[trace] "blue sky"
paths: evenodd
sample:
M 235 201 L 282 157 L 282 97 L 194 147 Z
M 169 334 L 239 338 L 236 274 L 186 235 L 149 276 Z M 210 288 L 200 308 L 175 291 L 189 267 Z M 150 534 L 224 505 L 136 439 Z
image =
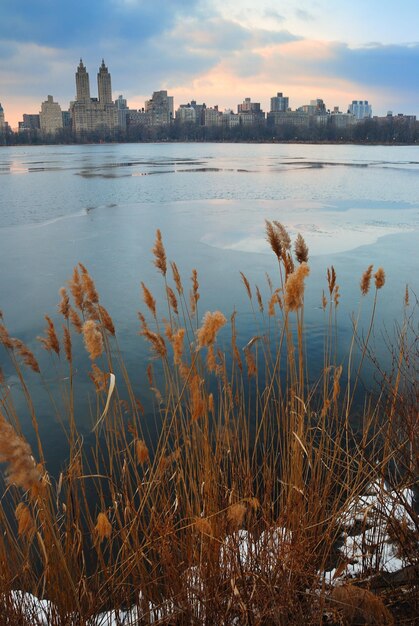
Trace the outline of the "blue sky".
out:
M 155 89 L 168 89 L 175 98 L 175 106 L 193 99 L 233 110 L 247 95 L 269 109 L 269 98 L 279 90 L 289 96 L 293 109 L 315 98 L 323 98 L 329 108 L 338 104 L 343 111 L 352 99 L 369 99 L 375 114 L 384 114 L 389 110 L 419 115 L 419 0 L 351 0 L 276 0 L 88 0 L 1 0 L 0 21 L 0 99 L 8 121 L 15 126 L 23 113 L 37 112 L 49 93 L 66 109 L 75 92 L 74 72 L 81 56 L 87 66 L 90 75 L 92 95 L 96 94 L 96 72 L 103 56 L 111 72 L 114 96 L 123 93 L 132 108 L 139 108 Z

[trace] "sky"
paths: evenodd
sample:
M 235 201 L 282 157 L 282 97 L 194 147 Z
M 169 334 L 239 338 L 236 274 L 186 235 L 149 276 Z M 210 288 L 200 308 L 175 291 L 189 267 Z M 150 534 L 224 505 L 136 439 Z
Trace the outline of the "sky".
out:
M 75 96 L 75 72 L 81 57 L 88 69 L 92 96 L 97 96 L 97 72 L 103 57 L 111 73 L 114 98 L 123 93 L 131 108 L 141 108 L 155 90 L 166 89 L 174 96 L 175 108 L 194 99 L 201 103 L 237 110 L 237 104 L 250 97 L 268 111 L 271 97 L 282 91 L 288 98 L 293 109 L 321 97 L 330 109 L 337 105 L 344 112 L 352 100 L 366 99 L 372 104 L 373 114 L 384 115 L 389 111 L 419 115 L 419 0 L 161 0 L 0 0 L 0 100 L 7 120 L 14 129 L 24 113 L 38 113 L 42 102 L 50 95 L 66 110 Z

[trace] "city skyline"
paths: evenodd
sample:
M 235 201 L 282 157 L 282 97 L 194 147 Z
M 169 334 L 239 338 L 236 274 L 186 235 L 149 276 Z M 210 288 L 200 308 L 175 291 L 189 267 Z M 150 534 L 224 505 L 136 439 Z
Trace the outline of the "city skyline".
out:
M 113 73 L 113 98 L 122 93 L 132 108 L 142 108 L 152 92 L 159 89 L 168 89 L 178 105 L 193 99 L 233 110 L 247 95 L 260 102 L 263 110 L 269 110 L 269 100 L 279 89 L 289 95 L 291 108 L 296 108 L 315 98 L 323 98 L 330 109 L 337 105 L 344 111 L 353 99 L 368 99 L 373 105 L 375 114 L 384 115 L 390 110 L 419 116 L 419 45 L 416 25 L 419 21 L 419 4 L 414 0 L 406 0 L 397 12 L 388 0 L 352 3 L 350 7 L 344 2 L 328 3 L 324 0 L 288 2 L 285 7 L 269 0 L 261 0 L 256 6 L 251 2 L 173 0 L 169 3 L 162 0 L 148 3 L 138 0 L 91 0 L 87 6 L 78 0 L 71 4 L 37 0 L 28 3 L 21 0 L 5 0 L 0 22 L 0 97 L 7 120 L 14 129 L 24 113 L 38 113 L 41 102 L 50 94 L 65 108 L 75 98 L 73 77 L 75 64 L 82 57 L 87 67 L 97 67 L 98 60 L 104 56 Z

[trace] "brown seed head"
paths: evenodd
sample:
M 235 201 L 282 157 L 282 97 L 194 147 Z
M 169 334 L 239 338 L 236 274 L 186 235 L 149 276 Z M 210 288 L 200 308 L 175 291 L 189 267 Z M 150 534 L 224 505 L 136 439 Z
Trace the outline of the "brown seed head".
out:
M 149 451 L 144 441 L 138 439 L 135 443 L 135 447 L 137 463 L 140 465 L 142 465 L 149 462 Z
M 285 303 L 289 311 L 296 311 L 302 306 L 304 293 L 304 279 L 309 273 L 309 266 L 304 262 L 302 262 L 293 273 L 289 275 L 286 285 L 285 298 Z
M 156 302 L 151 293 L 144 283 L 142 281 L 141 284 L 143 292 L 143 298 L 146 305 L 149 309 L 155 318 L 156 316 Z
M 227 321 L 224 315 L 220 311 L 216 311 L 212 313 L 208 311 L 204 316 L 202 326 L 197 330 L 198 347 L 208 346 L 214 343 L 216 336 L 219 330 L 225 325 Z
M 338 284 L 336 284 L 335 287 L 333 297 L 334 303 L 336 308 L 338 307 L 340 299 L 340 289 Z
M 71 307 L 70 306 L 69 317 L 69 318 L 74 328 L 79 335 L 83 332 L 83 323 L 79 315 L 76 310 Z
M 101 320 L 103 326 L 111 335 L 115 336 L 115 329 L 112 318 L 111 317 L 108 311 L 101 305 L 99 305 L 100 320 Z
M 212 536 L 212 533 L 213 534 L 211 525 L 207 518 L 205 518 L 199 517 L 195 519 L 194 524 L 195 529 L 200 533 L 204 535 L 207 535 Z
M 368 292 L 370 288 L 370 284 L 372 275 L 373 265 L 369 265 L 369 267 L 364 272 L 361 278 L 360 286 L 361 292 L 362 295 L 366 295 Z
M 22 502 L 18 504 L 15 510 L 15 516 L 18 523 L 18 535 L 27 538 L 30 542 L 33 537 L 35 532 L 35 525 L 30 509 Z
M 83 309 L 83 305 L 84 295 L 82 284 L 80 278 L 79 272 L 76 266 L 73 271 L 73 275 L 69 282 L 69 287 L 74 299 L 75 306 L 81 310 Z
M 169 303 L 175 314 L 178 315 L 178 304 L 177 299 L 173 290 L 168 286 L 167 287 L 167 294 Z
M 375 285 L 377 290 L 383 287 L 383 286 L 385 282 L 385 273 L 382 267 L 379 267 L 377 271 L 374 275 L 375 281 Z
M 176 285 L 176 289 L 177 289 L 179 295 L 183 295 L 183 287 L 179 271 L 175 262 L 171 262 L 171 265 L 173 276 L 174 281 Z
M 202 381 L 198 374 L 195 374 L 191 379 L 189 383 L 190 399 L 190 403 L 191 419 L 193 422 L 197 420 L 204 415 L 205 409 L 205 404 L 203 400 L 201 389 Z
M 108 539 L 111 537 L 112 531 L 112 526 L 106 514 L 101 512 L 97 517 L 97 521 L 96 525 L 94 529 L 97 535 L 100 542 L 102 542 L 104 538 Z
M 247 509 L 245 505 L 241 503 L 235 503 L 230 506 L 227 511 L 227 518 L 231 525 L 238 529 L 242 525 Z
M 70 306 L 69 297 L 67 291 L 64 287 L 62 287 L 59 292 L 61 297 L 61 299 L 58 305 L 58 309 L 61 314 L 67 319 L 68 319 Z
M 71 347 L 71 336 L 70 332 L 67 327 L 63 325 L 64 337 L 64 347 L 65 357 L 70 364 L 72 360 Z
M 177 332 L 172 335 L 172 342 L 174 357 L 174 363 L 180 366 L 183 353 L 183 345 L 185 333 L 186 332 L 184 328 L 180 328 Z
M 162 241 L 162 237 L 159 228 L 156 232 L 156 237 L 155 244 L 152 251 L 154 255 L 155 259 L 154 263 L 157 269 L 161 272 L 163 276 L 166 276 L 167 268 L 166 253 Z
M 17 353 L 22 357 L 24 364 L 37 373 L 40 373 L 40 368 L 38 363 L 34 355 L 21 340 L 15 339 L 13 341 L 13 345 Z
M 283 224 L 278 221 L 273 220 L 273 223 L 277 230 L 282 246 L 285 250 L 289 251 L 291 247 L 291 239 L 288 233 L 288 232 L 283 225 Z
M 93 320 L 89 320 L 84 323 L 83 328 L 83 334 L 85 346 L 88 352 L 91 359 L 93 360 L 97 358 L 102 354 L 103 350 L 103 338 L 101 333 L 98 328 L 97 324 Z
M 107 383 L 108 375 L 104 372 L 94 363 L 92 363 L 92 369 L 90 373 L 89 371 L 89 376 L 94 384 L 96 388 L 97 392 L 102 392 L 106 391 L 107 387 Z
M 57 334 L 56 333 L 54 325 L 51 319 L 46 314 L 45 319 L 47 322 L 47 328 L 45 329 L 50 347 L 58 356 L 60 352 L 60 346 Z
M 192 290 L 190 294 L 190 302 L 191 314 L 193 315 L 196 311 L 197 304 L 200 297 L 199 290 L 198 292 L 199 287 L 197 270 L 193 268 L 191 277 L 192 285 Z
M 309 250 L 306 244 L 304 239 L 300 233 L 298 233 L 295 243 L 295 253 L 296 257 L 300 264 L 304 262 L 308 262 L 308 254 Z
M 8 465 L 8 470 L 7 479 L 9 483 L 14 484 L 26 490 L 36 489 L 41 479 L 41 475 L 33 457 L 30 445 L 21 437 L 16 432 L 12 425 L 11 425 L 0 412 L 0 462 L 6 462 Z
M 252 298 L 252 294 L 249 282 L 247 278 L 244 274 L 245 273 L 240 272 L 241 277 L 246 289 L 248 296 L 251 301 Z
M 146 328 L 139 333 L 143 336 L 149 341 L 154 352 L 156 356 L 163 358 L 167 355 L 167 350 L 166 345 L 164 339 L 161 335 L 156 333 Z
M 256 293 L 259 309 L 262 314 L 264 310 L 264 308 L 262 298 L 259 288 L 256 285 Z
M 279 260 L 282 254 L 282 246 L 281 241 L 278 230 L 272 223 L 265 219 L 267 241 L 268 241 L 273 251 Z
M 97 304 L 99 300 L 99 297 L 93 280 L 89 274 L 85 266 L 81 263 L 78 264 L 81 270 L 81 276 L 82 288 L 87 299 L 94 304 Z
M 3 324 L 0 324 L 0 341 L 4 346 L 6 348 L 13 350 L 14 346 L 14 342 L 12 336 L 11 338 L 6 328 Z
M 333 293 L 336 282 L 336 274 L 335 270 L 333 266 L 331 266 L 331 269 L 327 268 L 327 278 L 330 296 Z

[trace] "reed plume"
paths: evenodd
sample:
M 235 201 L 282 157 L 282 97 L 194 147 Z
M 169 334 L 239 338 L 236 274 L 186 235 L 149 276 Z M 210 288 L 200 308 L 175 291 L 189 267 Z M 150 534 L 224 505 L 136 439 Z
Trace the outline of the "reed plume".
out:
M 275 314 L 275 304 L 278 304 L 282 309 L 282 302 L 280 296 L 280 289 L 276 289 L 272 295 L 269 301 L 268 306 L 268 315 L 272 318 Z
M 289 275 L 286 283 L 285 300 L 286 307 L 290 311 L 296 311 L 303 305 L 304 287 L 304 279 L 309 273 L 309 266 L 304 262 L 302 262 L 293 273 Z
M 281 243 L 283 250 L 288 251 L 291 249 L 291 239 L 288 232 L 281 222 L 274 220 L 273 223 L 277 230 Z
M 150 291 L 142 281 L 141 284 L 143 292 L 143 298 L 146 305 L 154 317 L 156 317 L 156 302 Z
M 194 528 L 200 533 L 204 535 L 212 536 L 212 534 L 213 534 L 211 525 L 207 518 L 197 517 L 199 518 L 195 518 L 194 524 Z
M 80 278 L 79 272 L 76 266 L 73 271 L 73 275 L 69 282 L 69 288 L 72 294 L 74 300 L 75 306 L 81 310 L 83 309 L 84 293 L 82 284 Z
M 112 336 L 115 336 L 115 327 L 112 319 L 109 313 L 106 308 L 101 305 L 99 305 L 99 307 L 100 319 L 103 326 Z
M 192 290 L 190 294 L 190 301 L 191 315 L 195 314 L 197 306 L 198 301 L 200 297 L 199 290 L 198 292 L 199 287 L 197 270 L 193 268 L 191 277 L 192 285 Z
M 32 455 L 31 447 L 22 437 L 18 435 L 13 427 L 0 412 L 0 463 L 8 463 L 7 478 L 8 482 L 22 488 L 26 491 L 36 489 L 40 482 L 41 478 L 40 472 Z
M 64 349 L 65 357 L 70 364 L 72 360 L 71 347 L 71 336 L 70 332 L 67 327 L 68 326 L 63 326 L 64 338 Z
M 40 368 L 38 362 L 35 357 L 33 353 L 22 341 L 18 339 L 13 339 L 13 346 L 16 351 L 21 357 L 25 365 L 29 367 L 30 369 L 36 373 L 40 373 Z
M 4 345 L 4 347 L 8 349 L 13 350 L 14 346 L 14 341 L 12 337 L 10 337 L 9 333 L 6 328 L 3 324 L 0 324 L 0 343 Z
M 154 264 L 157 269 L 161 272 L 163 276 L 166 276 L 167 268 L 166 254 L 162 240 L 161 231 L 158 229 L 156 232 L 156 237 L 155 244 L 152 251 L 155 257 Z
M 279 260 L 282 255 L 282 245 L 280 236 L 278 230 L 272 223 L 267 220 L 265 220 L 266 227 L 266 231 L 267 239 L 273 251 Z
M 172 334 L 172 343 L 174 359 L 174 363 L 177 365 L 181 364 L 183 352 L 183 345 L 185 333 L 186 332 L 184 328 L 180 328 L 177 332 Z
M 87 299 L 94 304 L 96 304 L 99 302 L 99 298 L 94 282 L 85 266 L 81 263 L 78 264 L 81 270 L 81 278 L 82 288 Z
M 191 409 L 191 419 L 193 422 L 197 420 L 204 415 L 205 409 L 205 405 L 201 389 L 202 381 L 198 374 L 195 374 L 191 379 L 189 385 L 191 404 L 190 411 Z
M 373 265 L 369 265 L 369 267 L 365 271 L 362 276 L 360 286 L 362 295 L 366 295 L 370 289 L 370 285 L 372 276 Z
M 59 291 L 61 298 L 61 299 L 58 305 L 58 311 L 63 315 L 65 319 L 69 319 L 70 306 L 70 302 L 69 297 L 67 291 L 63 286 Z
M 245 276 L 243 272 L 240 272 L 241 277 L 246 289 L 248 296 L 251 301 L 252 298 L 252 294 L 249 282 L 246 276 Z
M 214 343 L 218 331 L 226 324 L 227 320 L 225 316 L 219 311 L 212 312 L 214 313 L 208 312 L 204 315 L 203 321 L 201 327 L 197 331 L 198 348 L 210 345 Z
M 98 329 L 97 324 L 93 320 L 89 320 L 84 323 L 83 328 L 83 334 L 85 346 L 92 361 L 97 358 L 103 353 L 103 338 L 101 333 Z
M 178 304 L 177 299 L 173 290 L 172 290 L 168 285 L 166 289 L 168 298 L 171 307 L 176 315 L 178 315 Z
M 179 271 L 175 262 L 171 262 L 171 265 L 173 277 L 179 296 L 183 294 L 183 287 Z
M 295 253 L 296 257 L 300 264 L 304 262 L 308 262 L 308 256 L 309 250 L 306 244 L 304 239 L 300 233 L 298 233 L 295 243 Z
M 27 505 L 21 502 L 17 506 L 15 510 L 15 517 L 18 523 L 18 535 L 24 537 L 30 541 L 31 541 L 35 533 L 35 523 L 30 510 Z
M 54 324 L 49 316 L 45 315 L 45 319 L 47 322 L 47 326 L 45 330 L 46 337 L 38 337 L 38 339 L 42 344 L 43 348 L 47 351 L 54 351 L 58 356 L 60 352 L 60 346 L 57 334 L 56 333 Z
M 95 387 L 98 392 L 103 392 L 107 390 L 107 383 L 108 375 L 104 372 L 94 363 L 92 363 L 92 369 L 90 373 L 89 371 L 89 376 L 93 383 L 94 383 Z
M 163 338 L 160 334 L 154 332 L 147 328 L 145 328 L 139 333 L 143 336 L 150 342 L 152 348 L 156 355 L 156 356 L 164 358 L 167 354 L 167 348 L 165 342 Z
M 227 511 L 227 519 L 230 524 L 236 529 L 240 527 L 243 523 L 244 518 L 247 510 L 247 507 L 242 503 L 235 503 L 230 506 Z
M 333 292 L 336 282 L 336 273 L 333 265 L 331 268 L 327 268 L 327 277 L 329 292 L 331 296 Z
M 82 334 L 83 330 L 83 324 L 82 320 L 77 312 L 74 308 L 70 307 L 69 314 L 69 318 L 74 328 L 78 334 Z
M 135 443 L 135 450 L 136 454 L 137 464 L 142 465 L 149 462 L 149 452 L 148 448 L 146 444 L 143 440 L 137 439 Z
M 254 357 L 249 347 L 247 345 L 244 349 L 245 358 L 247 370 L 248 377 L 250 378 L 254 376 L 256 376 L 257 370 L 256 362 Z
M 110 522 L 106 513 L 100 512 L 97 517 L 96 525 L 94 529 L 100 542 L 101 542 L 105 539 L 110 539 L 112 532 L 112 526 Z
M 375 285 L 377 290 L 382 288 L 384 286 L 385 282 L 385 273 L 382 267 L 379 267 L 377 271 L 374 275 L 375 281 Z
M 256 293 L 259 309 L 259 310 L 262 314 L 264 310 L 264 307 L 262 297 L 259 289 L 257 285 L 256 287 Z

